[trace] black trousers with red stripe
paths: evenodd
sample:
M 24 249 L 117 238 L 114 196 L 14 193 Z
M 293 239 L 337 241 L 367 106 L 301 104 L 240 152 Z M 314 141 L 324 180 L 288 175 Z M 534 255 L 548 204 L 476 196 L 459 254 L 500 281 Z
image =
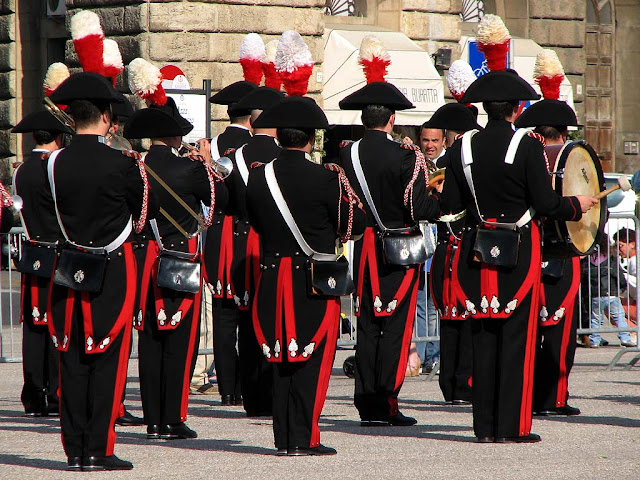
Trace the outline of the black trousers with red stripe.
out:
M 89 354 L 85 353 L 85 338 L 83 326 L 80 317 L 80 301 L 75 301 L 71 332 L 68 351 L 60 353 L 60 388 L 62 441 L 67 456 L 112 456 L 116 437 L 114 423 L 119 414 L 123 392 L 126 380 L 131 338 L 131 328 L 127 325 L 122 329 L 121 333 L 111 340 L 110 347 L 101 353 Z
M 566 406 L 568 399 L 568 378 L 574 362 L 576 347 L 576 334 L 578 319 L 578 304 L 576 300 L 572 314 L 569 312 L 557 325 L 538 327 L 538 335 L 535 364 L 533 410 L 546 410 Z
M 213 298 L 213 323 L 214 357 L 215 367 L 219 392 L 222 395 L 241 395 L 240 365 L 236 345 L 238 339 L 238 310 L 233 299 L 219 298 Z
M 320 443 L 318 420 L 324 404 L 333 362 L 335 358 L 337 331 L 337 320 L 334 330 L 330 332 L 315 350 L 309 359 L 303 362 L 289 362 L 275 363 L 273 370 L 273 421 L 274 439 L 276 448 L 315 447 Z
M 384 420 L 398 413 L 397 399 L 404 380 L 406 366 L 414 320 L 417 295 L 418 274 L 414 279 L 405 298 L 397 306 L 392 315 L 385 317 L 375 317 L 373 310 L 373 303 L 369 283 L 365 277 L 360 306 L 360 314 L 357 324 L 356 367 L 354 403 L 363 421 Z
M 484 319 L 470 318 L 473 349 L 473 426 L 476 437 L 510 437 L 525 436 L 530 433 L 532 413 L 531 407 L 533 386 L 533 369 L 535 350 L 535 329 L 538 312 L 531 312 L 531 291 L 508 319 Z
M 470 320 L 448 320 L 440 319 L 440 365 L 439 384 L 445 401 L 459 400 L 472 401 L 472 389 L 469 383 L 472 375 L 473 356 L 472 352 L 471 325 Z
M 272 402 L 273 366 L 265 359 L 254 331 L 251 310 L 238 311 L 239 324 L 238 329 L 238 344 L 240 368 L 241 387 L 244 408 L 248 416 L 267 416 L 272 415 Z
M 138 348 L 139 352 L 139 371 L 141 396 L 145 425 L 156 425 L 176 424 L 185 421 L 188 398 L 188 389 L 195 365 L 199 344 L 199 325 L 194 325 L 194 308 L 200 309 L 199 300 L 192 305 L 187 314 L 183 315 L 179 325 L 173 330 L 159 330 L 154 313 L 153 295 L 149 295 L 149 300 L 143 330 L 139 332 Z
M 58 370 L 59 356 L 52 343 L 50 334 L 47 325 L 35 325 L 27 319 L 23 323 L 22 334 L 23 373 L 24 381 L 21 398 L 26 413 L 42 413 L 59 410 L 58 387 L 59 374 Z

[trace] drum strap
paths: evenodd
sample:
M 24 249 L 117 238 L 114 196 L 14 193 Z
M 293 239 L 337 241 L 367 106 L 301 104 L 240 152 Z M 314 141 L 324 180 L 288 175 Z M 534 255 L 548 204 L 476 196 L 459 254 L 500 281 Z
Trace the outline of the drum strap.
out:
M 523 226 L 530 222 L 535 214 L 535 210 L 530 207 L 517 222 L 513 223 L 491 222 L 486 222 L 481 214 L 477 200 L 471 170 L 471 166 L 473 162 L 473 158 L 471 146 L 471 138 L 479 131 L 475 129 L 466 132 L 462 138 L 462 160 L 465 176 L 474 200 L 479 217 L 482 222 L 497 226 L 501 226 L 512 229 Z M 520 129 L 514 134 L 509 145 L 505 159 L 505 163 L 513 164 L 516 152 L 520 142 L 527 133 L 528 129 Z

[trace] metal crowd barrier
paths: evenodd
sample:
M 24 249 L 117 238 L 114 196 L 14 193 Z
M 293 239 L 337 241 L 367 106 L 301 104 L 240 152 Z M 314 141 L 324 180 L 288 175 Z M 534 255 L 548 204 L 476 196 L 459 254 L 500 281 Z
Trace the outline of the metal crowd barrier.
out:
M 15 264 L 21 253 L 23 227 L 13 227 L 9 233 L 0 236 L 0 343 L 0 362 L 22 362 L 22 335 L 20 321 L 20 310 L 21 274 L 15 269 Z

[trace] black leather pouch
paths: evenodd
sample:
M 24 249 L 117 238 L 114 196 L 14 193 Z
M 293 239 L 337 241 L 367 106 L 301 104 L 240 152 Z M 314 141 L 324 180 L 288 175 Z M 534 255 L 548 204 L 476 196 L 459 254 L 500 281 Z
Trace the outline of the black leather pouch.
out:
M 17 270 L 22 273 L 50 279 L 55 266 L 57 255 L 56 243 L 32 242 L 24 242 L 22 246 L 21 256 L 17 266 Z
M 349 271 L 349 263 L 345 257 L 341 257 L 335 261 L 328 261 L 310 260 L 309 273 L 309 279 L 310 293 L 313 295 L 323 295 L 342 296 L 349 295 L 354 292 L 355 288 L 353 280 Z
M 473 247 L 474 253 L 474 260 L 491 265 L 506 267 L 514 267 L 517 265 L 520 240 L 520 231 L 516 230 L 501 228 L 486 228 L 482 226 L 477 226 L 476 237 Z
M 551 259 L 547 261 L 543 261 L 541 271 L 542 276 L 557 279 L 562 277 L 563 275 L 565 260 L 561 259 Z
M 388 229 L 380 233 L 384 254 L 388 263 L 396 265 L 413 265 L 425 263 L 428 258 L 422 233 L 417 226 L 400 229 Z
M 194 258 L 193 254 L 165 250 L 160 253 L 158 261 L 158 268 L 157 285 L 159 287 L 181 292 L 191 293 L 195 294 L 201 290 L 201 264 L 198 255 Z
M 106 252 L 100 248 L 95 251 L 89 251 L 76 248 L 72 246 L 65 246 L 62 250 L 58 261 L 54 275 L 54 283 L 63 286 L 79 291 L 97 292 L 101 290 L 104 280 L 106 265 L 108 260 Z

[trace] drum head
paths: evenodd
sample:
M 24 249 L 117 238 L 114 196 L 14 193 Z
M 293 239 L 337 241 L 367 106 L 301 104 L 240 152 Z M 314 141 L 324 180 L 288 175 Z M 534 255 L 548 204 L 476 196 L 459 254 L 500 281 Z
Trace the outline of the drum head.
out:
M 593 196 L 600 192 L 604 179 L 600 163 L 593 149 L 584 141 L 568 143 L 561 153 L 558 162 L 558 167 L 565 169 L 561 180 L 555 180 L 561 183 L 561 195 L 566 196 L 586 195 Z M 582 255 L 590 253 L 602 234 L 604 226 L 604 219 L 606 211 L 606 201 L 602 201 L 582 216 L 581 220 L 573 222 L 566 222 L 567 233 L 577 253 Z

